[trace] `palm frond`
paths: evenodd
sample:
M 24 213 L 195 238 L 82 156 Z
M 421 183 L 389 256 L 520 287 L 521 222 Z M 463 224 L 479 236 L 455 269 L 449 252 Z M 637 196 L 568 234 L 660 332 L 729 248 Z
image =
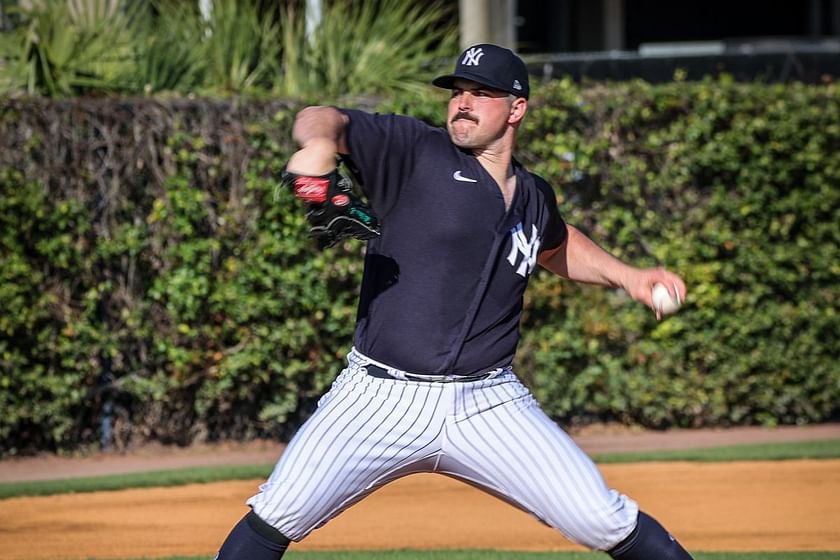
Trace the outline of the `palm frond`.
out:
M 119 91 L 126 88 L 119 80 L 132 63 L 133 51 L 131 42 L 132 30 L 137 20 L 138 5 L 121 0 L 68 0 L 64 1 L 33 1 L 21 5 L 17 14 L 21 24 L 8 34 L 3 46 L 6 60 L 16 59 L 17 63 L 10 63 L 6 81 L 17 82 L 17 87 L 23 87 L 30 93 L 39 93 L 51 96 L 83 94 L 99 91 Z
M 206 62 L 201 52 L 204 26 L 198 11 L 177 0 L 162 0 L 152 4 L 153 9 L 147 11 L 134 39 L 137 54 L 135 66 L 132 70 L 132 91 L 148 94 L 166 91 L 174 91 L 188 93 L 195 90 L 201 83 L 206 73 Z
M 282 16 L 284 33 L 282 73 L 274 85 L 279 94 L 295 96 L 334 96 L 387 93 L 428 87 L 428 80 L 439 67 L 439 61 L 447 59 L 456 47 L 457 32 L 448 15 L 448 8 L 441 3 L 421 7 L 408 0 L 380 0 L 376 2 L 354 2 L 347 0 L 338 0 L 325 8 L 319 25 L 311 36 L 306 36 L 303 15 L 288 9 Z
M 246 92 L 271 81 L 271 73 L 277 70 L 278 53 L 280 49 L 281 31 L 273 17 L 264 17 L 254 0 L 214 0 L 203 43 L 203 52 L 208 64 L 205 85 L 213 89 L 229 92 Z

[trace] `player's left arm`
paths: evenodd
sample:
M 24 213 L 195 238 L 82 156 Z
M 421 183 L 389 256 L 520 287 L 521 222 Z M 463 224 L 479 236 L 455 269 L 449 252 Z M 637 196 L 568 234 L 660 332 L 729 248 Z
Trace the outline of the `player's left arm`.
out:
M 640 268 L 629 265 L 607 252 L 576 228 L 566 224 L 567 234 L 565 241 L 557 247 L 543 251 L 540 255 L 538 261 L 541 266 L 561 277 L 578 282 L 622 288 L 634 299 L 653 309 L 652 290 L 655 283 L 663 283 L 671 291 L 678 290 L 680 300 L 685 301 L 686 287 L 684 281 L 676 274 L 660 267 L 652 268 Z

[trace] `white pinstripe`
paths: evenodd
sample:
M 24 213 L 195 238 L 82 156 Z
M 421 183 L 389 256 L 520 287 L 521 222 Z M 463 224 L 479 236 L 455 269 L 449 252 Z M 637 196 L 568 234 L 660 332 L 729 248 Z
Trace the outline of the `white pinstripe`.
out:
M 348 357 L 348 364 L 319 403 L 315 413 L 293 438 L 268 480 L 248 502 L 257 514 L 295 542 L 388 482 L 413 472 L 437 472 L 461 479 L 500 497 L 564 533 L 569 539 L 594 549 L 607 550 L 625 538 L 634 528 L 639 508 L 632 500 L 607 487 L 595 465 L 554 422 L 549 419 L 509 367 L 488 380 L 465 383 L 436 383 L 373 378 L 364 369 L 365 358 L 354 351 Z

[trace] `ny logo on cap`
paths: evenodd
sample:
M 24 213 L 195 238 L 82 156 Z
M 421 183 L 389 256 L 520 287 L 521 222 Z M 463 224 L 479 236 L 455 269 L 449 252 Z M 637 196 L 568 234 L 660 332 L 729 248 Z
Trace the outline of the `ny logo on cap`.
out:
M 466 51 L 462 64 L 466 66 L 478 66 L 480 58 L 484 55 L 482 48 L 473 47 Z

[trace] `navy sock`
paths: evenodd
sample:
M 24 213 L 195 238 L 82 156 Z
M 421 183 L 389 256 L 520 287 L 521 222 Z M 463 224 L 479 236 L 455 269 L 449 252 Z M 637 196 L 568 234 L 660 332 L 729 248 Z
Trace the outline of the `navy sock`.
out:
M 268 524 L 251 511 L 239 521 L 230 533 L 216 556 L 216 560 L 279 560 L 291 542 L 277 530 Z
M 637 526 L 627 538 L 608 552 L 611 557 L 617 560 L 692 560 L 690 554 L 653 518 L 641 511 L 638 517 Z

